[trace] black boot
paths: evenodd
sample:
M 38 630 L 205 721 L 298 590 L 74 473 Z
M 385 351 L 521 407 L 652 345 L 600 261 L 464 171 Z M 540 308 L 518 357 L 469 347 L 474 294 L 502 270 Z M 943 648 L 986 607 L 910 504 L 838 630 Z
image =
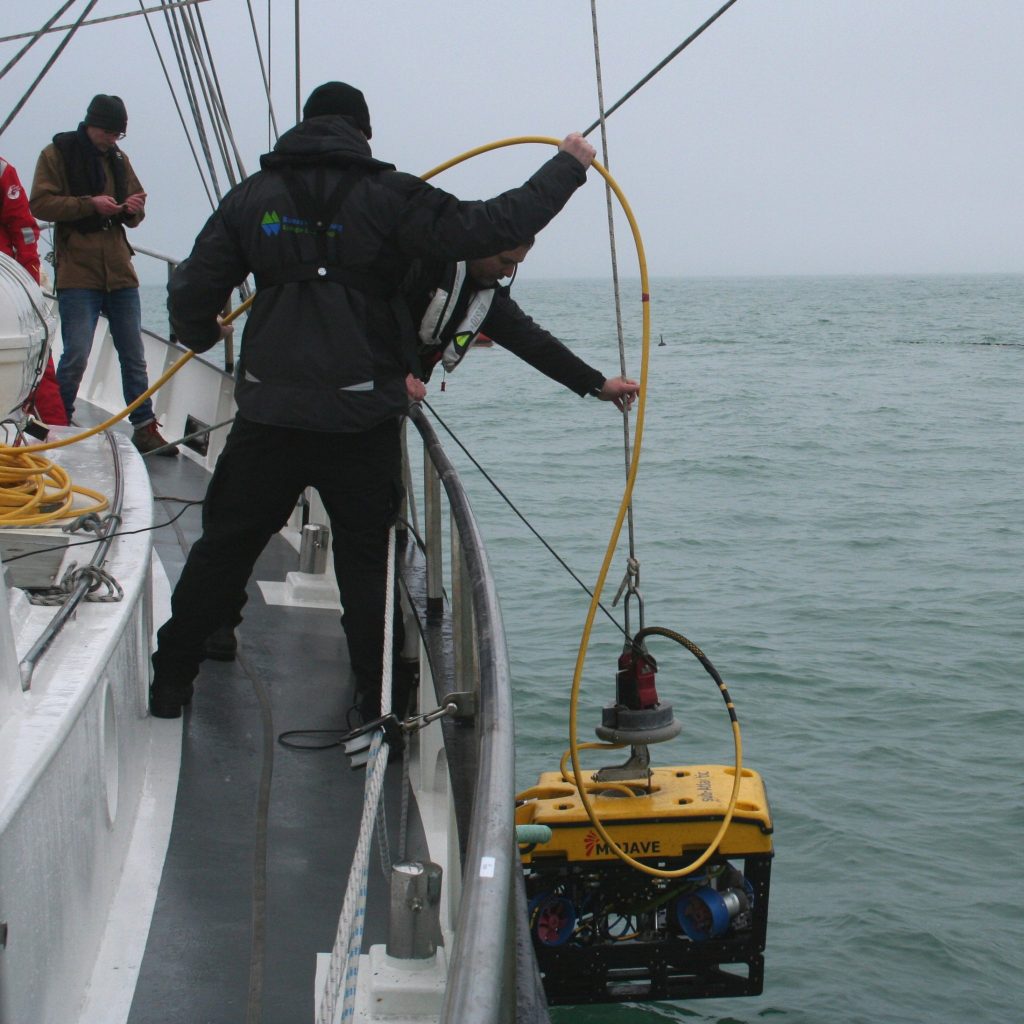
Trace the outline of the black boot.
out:
M 181 717 L 183 707 L 189 704 L 193 695 L 193 682 L 181 683 L 176 683 L 161 679 L 158 675 L 150 686 L 149 697 L 149 707 L 151 715 L 158 718 L 172 719 Z
M 227 662 L 234 661 L 237 654 L 238 642 L 234 627 L 224 626 L 214 632 L 204 641 L 204 658 L 218 661 Z

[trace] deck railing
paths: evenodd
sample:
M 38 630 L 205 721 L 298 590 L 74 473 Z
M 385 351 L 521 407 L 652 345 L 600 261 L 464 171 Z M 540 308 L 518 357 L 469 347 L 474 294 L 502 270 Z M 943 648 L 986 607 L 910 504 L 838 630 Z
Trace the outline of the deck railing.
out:
M 461 724 L 446 724 L 446 742 L 462 859 L 461 897 L 454 926 L 454 946 L 448 951 L 449 979 L 441 1017 L 442 1024 L 493 1024 L 514 1019 L 516 1002 L 514 888 L 520 872 L 514 841 L 514 733 L 510 670 L 500 606 L 483 539 L 461 481 L 423 410 L 414 404 L 408 418 L 423 439 L 425 583 L 418 613 L 439 700 L 447 686 L 475 695 L 476 718 L 474 731 Z M 450 575 L 450 606 L 444 610 L 442 488 L 447 499 L 451 540 L 447 562 Z

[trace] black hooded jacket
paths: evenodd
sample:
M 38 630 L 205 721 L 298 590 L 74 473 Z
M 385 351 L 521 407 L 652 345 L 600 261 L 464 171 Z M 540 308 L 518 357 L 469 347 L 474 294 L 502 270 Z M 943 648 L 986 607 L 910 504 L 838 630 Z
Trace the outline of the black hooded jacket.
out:
M 346 116 L 326 116 L 307 119 L 281 137 L 273 152 L 261 158 L 262 170 L 231 190 L 203 228 L 188 258 L 170 280 L 168 303 L 172 327 L 181 342 L 201 353 L 214 345 L 220 336 L 216 320 L 234 288 L 253 272 L 258 290 L 243 333 L 236 398 L 241 415 L 258 423 L 322 431 L 363 431 L 406 410 L 405 374 L 415 370 L 413 325 L 397 295 L 413 259 L 478 259 L 509 248 L 542 229 L 561 209 L 586 176 L 582 163 L 559 151 L 522 186 L 487 201 L 464 201 L 372 157 L 366 140 Z

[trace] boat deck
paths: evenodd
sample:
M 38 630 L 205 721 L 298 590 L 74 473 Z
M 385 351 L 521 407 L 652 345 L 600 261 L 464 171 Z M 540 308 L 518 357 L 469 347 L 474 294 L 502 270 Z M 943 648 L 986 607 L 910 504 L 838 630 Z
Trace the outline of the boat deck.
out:
M 129 1019 L 132 1024 L 264 1021 L 268 1024 L 314 1019 L 315 954 L 332 948 L 363 800 L 364 772 L 352 772 L 340 747 L 304 751 L 281 745 L 281 735 L 292 730 L 345 730 L 345 714 L 352 701 L 352 682 L 338 611 L 267 605 L 257 581 L 282 581 L 298 564 L 297 552 L 277 536 L 260 558 L 250 584 L 237 661 L 204 663 L 182 725 L 181 768 L 172 831 L 150 931 Z M 182 506 L 165 498 L 199 498 L 205 493 L 206 473 L 185 457 L 147 459 L 157 505 L 170 519 Z M 156 531 L 154 543 L 173 585 L 189 543 L 199 535 L 201 508 L 195 505 L 170 527 Z M 372 854 L 368 905 L 387 907 L 387 890 L 379 855 Z M 385 801 L 392 813 L 401 805 L 401 767 L 397 763 L 386 772 Z M 387 913 L 367 913 L 365 946 L 383 941 Z M 399 842 L 397 814 L 389 814 L 390 850 L 395 855 Z M 294 738 L 309 743 L 331 743 L 336 733 Z M 411 843 L 422 841 L 411 824 Z

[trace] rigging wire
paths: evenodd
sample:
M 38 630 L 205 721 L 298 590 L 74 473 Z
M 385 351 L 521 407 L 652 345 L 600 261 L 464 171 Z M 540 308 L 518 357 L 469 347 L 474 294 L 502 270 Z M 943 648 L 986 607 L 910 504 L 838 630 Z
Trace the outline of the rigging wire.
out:
M 211 93 L 216 97 L 216 110 L 219 118 L 223 125 L 223 130 L 233 152 L 239 180 L 243 179 L 246 175 L 243 159 L 237 145 L 231 125 L 224 97 L 205 26 L 202 11 L 197 8 L 188 12 L 198 25 L 208 63 Z M 237 183 L 236 179 L 232 178 L 232 184 Z M 226 167 L 229 162 L 225 159 Z
M 229 187 L 233 186 L 237 181 L 229 154 L 223 124 L 215 99 L 213 85 L 199 45 L 198 35 L 190 12 L 182 12 L 181 23 L 184 38 L 188 45 L 188 52 L 210 121 L 210 125 L 227 178 Z
M 251 0 L 246 0 L 251 28 L 268 107 L 268 140 L 270 135 L 270 127 L 272 126 L 273 136 L 276 141 L 278 133 L 270 85 L 269 71 L 270 45 L 271 36 L 269 23 L 270 9 L 270 4 L 268 0 L 268 51 L 266 65 L 265 63 L 256 25 L 255 16 Z
M 163 4 L 165 22 L 172 48 L 175 54 L 184 89 L 196 128 L 197 133 L 205 158 L 213 192 L 218 203 L 222 197 L 222 192 L 213 159 L 205 126 L 198 105 L 194 84 L 186 62 L 180 30 L 176 24 L 176 12 L 171 10 L 167 0 Z
M 98 0 L 89 0 L 88 4 L 78 19 L 68 31 L 42 69 L 4 122 L 0 127 L 0 136 L 4 132 L 24 106 L 42 80 L 67 46 Z
M 604 118 L 608 117 L 620 107 L 697 38 L 732 6 L 737 0 L 728 0 L 719 9 L 647 74 L 641 79 L 604 113 Z M 602 123 L 600 117 L 581 134 L 587 136 Z
M 0 44 L 36 36 L 66 30 L 70 25 L 55 26 L 51 23 L 76 1 L 68 0 L 64 7 L 47 22 L 47 26 L 40 30 L 31 32 L 23 32 L 5 36 L 0 36 Z M 141 14 L 158 12 L 159 7 L 142 8 L 139 12 L 133 11 L 89 19 L 82 23 L 82 27 L 87 27 L 135 17 Z M 209 0 L 173 0 L 171 6 L 180 7 L 209 2 Z
M 0 80 L 18 63 L 23 55 L 45 34 L 49 31 L 58 31 L 51 28 L 53 24 L 76 0 L 68 0 L 38 31 L 0 38 L 0 43 L 11 41 L 21 38 L 30 38 L 28 42 L 16 53 L 0 72 Z
M 204 173 L 193 141 L 192 134 L 189 130 L 161 50 L 147 13 L 146 9 L 143 9 L 146 24 L 169 91 L 180 121 L 202 185 L 212 210 L 215 205 L 214 198 Z M 141 8 L 144 0 L 139 0 Z

